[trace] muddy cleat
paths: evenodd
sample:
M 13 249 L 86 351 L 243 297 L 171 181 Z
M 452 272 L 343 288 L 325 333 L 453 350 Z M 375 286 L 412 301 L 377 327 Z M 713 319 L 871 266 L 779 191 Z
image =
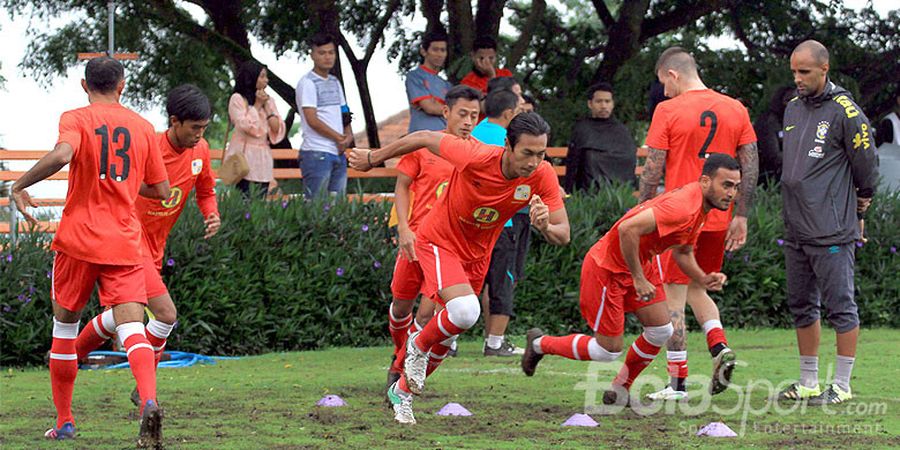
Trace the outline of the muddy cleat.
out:
M 452 357 L 454 357 L 458 356 L 458 348 L 457 339 L 454 339 L 450 347 L 450 349 L 447 355 L 447 356 Z
M 821 395 L 821 391 L 818 384 L 813 388 L 806 387 L 798 382 L 795 382 L 780 392 L 777 396 L 777 400 L 782 401 L 804 401 Z
M 162 438 L 162 411 L 154 400 L 148 400 L 144 406 L 141 416 L 140 423 L 139 439 L 137 443 L 139 448 L 163 449 Z
M 709 386 L 709 391 L 711 395 L 715 395 L 725 391 L 731 383 L 732 373 L 735 367 L 736 361 L 736 356 L 732 350 L 726 347 L 713 359 L 713 372 L 712 379 Z
M 531 328 L 526 334 L 526 343 L 521 360 L 521 367 L 526 376 L 533 376 L 538 364 L 544 355 L 534 350 L 534 341 L 544 335 L 540 328 Z
M 58 428 L 52 428 L 46 431 L 44 435 L 45 439 L 57 440 L 61 440 L 74 439 L 76 435 L 76 430 L 74 424 L 70 422 L 65 422 L 62 427 Z
M 524 350 L 518 348 L 508 340 L 503 339 L 500 346 L 496 349 L 487 346 L 486 342 L 483 349 L 483 355 L 486 356 L 511 357 L 525 354 Z
M 396 383 L 390 386 L 387 390 L 387 397 L 395 413 L 394 419 L 399 423 L 412 425 L 417 423 L 413 413 L 411 406 L 413 399 L 413 395 L 400 391 Z
M 853 398 L 850 390 L 845 391 L 836 384 L 832 383 L 826 390 L 815 396 L 808 399 L 807 404 L 811 406 L 820 406 L 843 403 Z
M 137 389 L 137 387 L 136 386 L 132 392 L 131 392 L 130 396 L 130 400 L 135 406 L 139 407 L 141 403 L 141 400 L 140 395 Z
M 404 374 L 410 391 L 416 395 L 420 395 L 424 389 L 428 359 L 427 353 L 422 351 L 416 346 L 415 341 L 420 332 L 416 332 L 409 336 L 407 344 L 407 352 L 404 364 Z
M 678 391 L 674 390 L 671 386 L 668 386 L 664 389 L 647 395 L 646 397 L 651 400 L 656 401 L 680 401 L 688 399 L 688 393 L 685 391 Z
M 629 394 L 625 387 L 613 385 L 610 390 L 605 391 L 603 395 L 602 401 L 604 405 L 628 406 L 629 400 Z
M 386 388 L 388 389 L 395 383 L 399 380 L 402 375 L 400 372 L 394 372 L 390 366 L 387 372 L 387 377 Z M 385 399 L 386 404 L 391 405 L 389 396 L 386 396 Z

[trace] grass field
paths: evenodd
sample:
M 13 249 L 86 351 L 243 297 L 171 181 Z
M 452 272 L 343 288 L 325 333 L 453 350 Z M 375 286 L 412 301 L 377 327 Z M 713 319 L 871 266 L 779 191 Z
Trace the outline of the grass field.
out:
M 414 405 L 419 425 L 406 427 L 395 424 L 383 401 L 388 348 L 342 348 L 311 352 L 270 354 L 181 369 L 159 370 L 159 399 L 165 410 L 165 436 L 167 448 L 247 449 L 254 448 L 596 448 L 639 448 L 774 447 L 883 448 L 900 446 L 900 385 L 896 383 L 900 360 L 900 330 L 863 330 L 853 381 L 854 401 L 828 410 L 772 405 L 766 400 L 774 388 L 798 376 L 794 334 L 789 330 L 734 330 L 728 335 L 741 361 L 747 364 L 734 372 L 737 387 L 713 398 L 703 396 L 711 367 L 701 334 L 693 333 L 689 340 L 692 400 L 685 406 L 663 405 L 638 413 L 630 409 L 606 416 L 594 410 L 597 428 L 561 427 L 571 414 L 583 412 L 593 386 L 599 397 L 621 362 L 603 365 L 545 357 L 534 378 L 526 378 L 519 370 L 518 360 L 481 358 L 479 341 L 463 342 L 458 358 L 448 359 L 429 381 L 425 392 Z M 128 370 L 79 372 L 74 402 L 79 434 L 75 443 L 45 442 L 40 436 L 54 421 L 47 369 L 3 369 L 0 385 L 0 448 L 132 448 L 137 428 L 136 414 L 127 399 L 134 383 Z M 696 437 L 696 429 L 712 421 L 723 421 L 740 435 L 735 438 Z M 664 353 L 640 377 L 657 385 L 635 386 L 647 394 L 666 378 Z M 824 377 L 834 360 L 834 335 L 824 332 L 819 375 Z M 473 412 L 472 417 L 441 417 L 434 413 L 447 402 L 459 402 Z M 339 394 L 349 405 L 341 408 L 316 407 L 315 402 L 325 394 Z

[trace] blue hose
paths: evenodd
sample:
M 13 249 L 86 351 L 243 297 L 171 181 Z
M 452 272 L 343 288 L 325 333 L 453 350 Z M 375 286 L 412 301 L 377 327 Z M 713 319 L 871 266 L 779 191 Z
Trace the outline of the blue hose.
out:
M 215 364 L 217 360 L 232 360 L 239 359 L 241 357 L 209 356 L 186 352 L 176 351 L 166 351 L 164 353 L 170 356 L 170 360 L 160 361 L 158 368 L 180 368 L 192 366 L 199 363 L 204 364 Z M 104 351 L 93 351 L 88 356 L 112 356 L 116 357 L 127 358 L 126 352 Z M 130 368 L 129 363 L 126 361 L 121 363 L 104 366 L 98 368 L 103 370 Z

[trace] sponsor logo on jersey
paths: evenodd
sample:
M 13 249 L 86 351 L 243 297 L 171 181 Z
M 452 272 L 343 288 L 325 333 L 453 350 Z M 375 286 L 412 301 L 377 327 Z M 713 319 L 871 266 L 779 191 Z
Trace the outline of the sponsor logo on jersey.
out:
M 191 163 L 191 169 L 192 175 L 197 175 L 201 172 L 203 167 L 203 163 L 202 159 L 194 159 Z
M 784 131 L 787 132 L 792 130 L 797 126 L 795 125 L 789 125 L 784 128 Z
M 170 196 L 165 200 L 161 201 L 161 205 L 165 208 L 169 209 L 173 208 L 177 206 L 181 203 L 183 196 L 183 192 L 181 188 L 177 187 L 173 187 L 170 191 Z
M 495 222 L 499 219 L 500 215 L 497 210 L 489 207 L 479 207 L 474 210 L 473 215 L 474 220 L 479 223 L 483 223 L 488 224 Z
M 834 101 L 841 105 L 845 109 L 845 113 L 847 118 L 853 118 L 859 115 L 859 112 L 856 108 L 852 101 L 845 95 L 841 95 L 834 98 Z
M 514 200 L 521 201 L 527 201 L 530 197 L 531 193 L 531 189 L 530 185 L 520 185 L 516 187 L 514 194 Z
M 820 146 L 816 146 L 808 152 L 808 156 L 814 158 L 820 159 L 824 158 L 825 154 L 822 147 Z
M 863 149 L 867 149 L 871 146 L 869 138 L 868 125 L 863 122 L 860 126 L 860 132 L 856 133 L 853 139 L 853 150 L 858 150 L 861 146 Z
M 449 183 L 449 181 L 444 181 L 437 186 L 436 193 L 436 198 L 438 198 L 443 194 Z

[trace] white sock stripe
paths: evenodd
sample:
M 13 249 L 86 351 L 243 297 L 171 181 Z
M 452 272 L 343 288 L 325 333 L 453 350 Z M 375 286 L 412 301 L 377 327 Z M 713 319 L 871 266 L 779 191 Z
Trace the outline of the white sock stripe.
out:
M 59 254 L 60 253 L 55 253 L 51 267 L 51 300 L 57 301 L 57 297 L 55 291 L 55 282 L 56 264 L 56 260 Z
M 105 339 L 109 339 L 112 337 L 107 333 L 105 328 L 101 325 L 101 321 L 98 321 L 96 316 L 92 320 L 95 331 L 99 336 Z
M 576 360 L 582 360 L 578 352 L 578 344 L 580 340 L 586 336 L 582 334 L 578 334 L 572 342 L 572 348 L 573 354 Z
M 79 322 L 70 323 L 60 322 L 53 318 L 53 326 L 52 337 L 62 339 L 77 339 L 79 331 Z
M 440 330 L 443 334 L 449 338 L 453 336 L 453 334 L 447 331 L 442 323 L 441 317 L 442 316 L 438 315 L 435 320 L 437 320 L 437 323 Z
M 631 347 L 633 351 L 638 354 L 641 358 L 651 360 L 655 359 L 655 355 L 650 355 L 645 353 L 640 350 L 636 344 L 636 342 L 634 342 Z
M 446 355 L 437 355 L 431 352 L 429 352 L 429 358 L 438 360 L 442 360 L 446 358 L 448 356 Z
M 607 291 L 607 287 L 603 285 L 601 296 L 601 301 L 595 321 L 594 328 L 593 326 L 593 330 L 596 334 L 600 324 L 600 320 L 605 306 L 605 299 Z
M 129 355 L 134 351 L 141 348 L 146 348 L 152 350 L 150 351 L 154 351 L 154 349 L 150 344 L 144 343 L 137 343 L 128 348 L 125 355 Z
M 127 322 L 129 323 L 124 323 L 117 326 L 116 331 L 117 334 L 122 343 L 125 343 L 129 337 L 140 334 L 146 338 L 145 328 L 142 322 Z
M 540 354 L 544 354 L 541 347 L 541 343 L 543 336 L 540 336 L 534 340 L 532 344 L 532 348 L 536 353 Z
M 116 326 L 113 310 L 114 309 L 110 308 L 101 313 L 100 318 L 100 323 L 102 326 L 104 331 L 107 335 L 111 335 L 115 334 Z
M 687 361 L 687 351 L 667 351 L 667 360 L 671 362 L 682 362 Z
M 68 361 L 72 361 L 77 360 L 77 354 L 67 354 L 55 353 L 51 352 L 50 355 L 50 359 L 63 360 Z
M 712 319 L 714 320 L 709 320 L 705 322 L 702 326 L 704 333 L 708 334 L 711 330 L 718 328 L 719 329 L 723 329 L 722 323 L 718 320 Z
M 438 247 L 432 244 L 433 252 L 434 252 L 436 264 L 436 274 L 438 287 L 438 291 L 443 289 L 442 281 L 441 268 L 439 252 Z
M 146 332 L 151 334 L 156 337 L 160 339 L 167 339 L 171 333 L 174 328 L 175 324 L 170 324 L 153 319 L 147 322 L 146 328 Z
M 164 344 L 158 347 L 154 346 L 152 346 L 152 347 L 155 353 L 156 352 L 161 351 L 165 349 L 166 345 Z

